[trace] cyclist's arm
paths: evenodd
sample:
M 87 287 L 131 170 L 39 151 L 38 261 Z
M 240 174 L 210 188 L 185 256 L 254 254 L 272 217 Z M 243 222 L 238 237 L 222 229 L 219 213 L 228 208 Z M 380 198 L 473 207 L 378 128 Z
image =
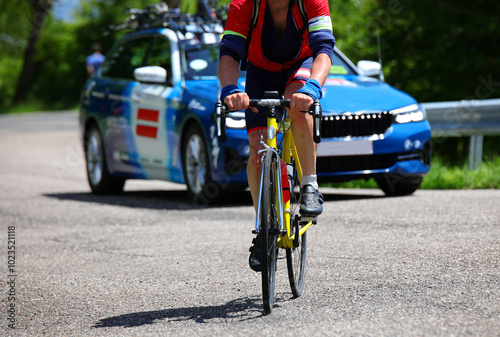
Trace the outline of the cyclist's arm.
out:
M 219 61 L 219 78 L 223 89 L 229 86 L 238 86 L 239 68 L 239 63 L 230 56 L 226 55 L 222 55 Z M 238 93 L 233 93 L 225 97 L 224 102 L 228 107 L 230 111 L 235 111 L 244 109 L 248 108 L 249 104 L 249 99 L 248 95 L 244 92 L 236 92 Z
M 230 56 L 226 55 L 222 55 L 219 61 L 219 67 L 218 72 L 221 85 L 223 87 L 230 85 L 237 85 L 239 73 L 238 68 L 239 70 L 239 63 Z
M 332 63 L 330 57 L 326 54 L 321 53 L 314 60 L 311 69 L 311 76 L 310 78 L 314 79 L 319 82 L 321 86 L 323 86 L 331 68 Z
M 314 100 L 322 98 L 322 87 L 329 73 L 331 67 L 335 42 L 332 30 L 332 26 L 329 9 L 328 1 L 324 0 L 313 0 L 305 2 L 306 11 L 309 17 L 308 28 L 308 40 L 314 59 L 311 69 L 310 79 L 302 89 L 297 93 L 292 96 L 291 107 L 301 111 L 308 111 Z
M 320 91 L 329 73 L 331 66 L 331 60 L 328 54 L 320 53 L 322 54 L 317 55 L 313 62 L 311 69 L 311 74 L 310 79 L 316 80 L 320 87 Z M 314 99 L 310 95 L 298 92 L 292 95 L 290 105 L 291 108 L 300 111 L 309 111 L 310 107 L 314 103 Z

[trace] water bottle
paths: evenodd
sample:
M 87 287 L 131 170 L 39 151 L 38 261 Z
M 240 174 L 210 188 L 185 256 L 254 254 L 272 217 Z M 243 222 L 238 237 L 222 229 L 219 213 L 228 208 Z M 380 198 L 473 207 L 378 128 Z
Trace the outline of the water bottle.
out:
M 282 159 L 281 161 L 281 168 L 282 186 L 284 202 L 288 202 L 290 199 L 290 188 L 288 170 L 288 166 Z

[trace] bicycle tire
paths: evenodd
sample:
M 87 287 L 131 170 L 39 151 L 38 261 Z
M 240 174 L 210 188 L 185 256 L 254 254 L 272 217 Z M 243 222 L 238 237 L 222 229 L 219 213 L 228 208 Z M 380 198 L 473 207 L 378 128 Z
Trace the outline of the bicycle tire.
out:
M 306 266 L 307 238 L 306 231 L 298 240 L 298 246 L 293 248 L 287 248 L 286 253 L 287 267 L 290 286 L 294 297 L 299 297 L 302 293 L 304 286 L 305 270 Z M 292 172 L 289 172 L 290 196 L 291 225 L 296 235 L 301 225 L 297 220 L 299 215 L 300 203 L 300 183 L 299 183 L 295 167 L 293 160 L 290 166 Z
M 279 232 L 276 199 L 276 174 L 280 174 L 275 165 L 274 154 L 268 152 L 264 157 L 262 169 L 264 170 L 262 195 L 261 204 L 261 218 L 260 220 L 261 230 L 260 234 L 262 247 L 262 290 L 265 315 L 271 313 L 274 304 L 275 294 L 275 280 L 277 257 L 277 241 Z

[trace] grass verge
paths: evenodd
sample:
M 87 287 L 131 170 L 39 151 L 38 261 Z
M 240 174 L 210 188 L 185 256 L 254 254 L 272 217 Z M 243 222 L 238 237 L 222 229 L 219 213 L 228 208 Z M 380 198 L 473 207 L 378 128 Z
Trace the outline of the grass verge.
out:
M 478 170 L 469 170 L 467 163 L 460 167 L 456 166 L 447 166 L 442 163 L 438 157 L 432 158 L 431 170 L 424 178 L 420 189 L 496 189 L 500 188 L 500 157 L 495 158 L 488 161 L 483 162 Z M 367 181 L 359 180 L 341 183 L 334 183 L 322 184 L 322 186 L 345 188 L 379 188 L 373 178 Z

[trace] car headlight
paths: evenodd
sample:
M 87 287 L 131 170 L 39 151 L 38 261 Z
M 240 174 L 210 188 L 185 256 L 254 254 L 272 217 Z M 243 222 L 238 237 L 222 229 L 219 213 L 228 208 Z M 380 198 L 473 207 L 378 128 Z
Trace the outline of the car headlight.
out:
M 396 123 L 400 123 L 419 122 L 427 119 L 426 113 L 424 107 L 419 104 L 412 104 L 407 106 L 390 111 L 393 116 L 393 121 Z
M 232 113 L 226 116 L 226 126 L 227 128 L 240 129 L 244 129 L 246 126 L 244 115 L 244 113 L 239 112 L 241 113 Z

